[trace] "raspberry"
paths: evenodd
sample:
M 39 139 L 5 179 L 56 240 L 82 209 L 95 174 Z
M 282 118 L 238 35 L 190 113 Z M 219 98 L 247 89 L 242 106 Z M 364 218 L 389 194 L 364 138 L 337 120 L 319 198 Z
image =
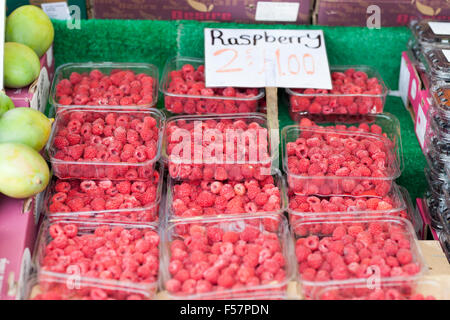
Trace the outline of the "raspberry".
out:
M 53 142 L 53 143 L 56 148 L 61 150 L 68 146 L 69 146 L 69 141 L 65 138 L 67 137 L 57 136 L 56 136 Z
M 405 265 L 411 262 L 412 260 L 412 255 L 410 250 L 406 249 L 400 248 L 397 252 L 396 256 L 400 264 Z

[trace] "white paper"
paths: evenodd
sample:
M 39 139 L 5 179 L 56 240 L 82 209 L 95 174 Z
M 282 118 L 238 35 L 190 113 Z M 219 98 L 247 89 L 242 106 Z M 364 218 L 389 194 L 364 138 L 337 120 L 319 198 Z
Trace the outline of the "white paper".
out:
M 448 49 L 446 50 L 442 50 L 442 51 L 448 62 L 450 62 L 450 50 Z
M 421 104 L 418 109 L 417 113 L 416 124 L 416 134 L 419 142 L 422 148 L 424 147 L 425 136 L 427 125 L 427 120 L 422 108 L 424 106 Z
M 402 56 L 401 63 L 399 81 L 399 90 L 400 96 L 406 108 L 408 105 L 408 91 L 409 87 L 410 73 L 407 66 L 405 59 Z
M 64 20 L 70 19 L 70 12 L 68 6 L 66 2 L 54 2 L 52 3 L 42 3 L 41 5 L 42 9 L 49 17 L 53 19 Z
M 257 21 L 276 21 L 293 22 L 297 21 L 298 14 L 300 6 L 300 2 L 278 2 L 258 1 L 256 10 L 255 19 Z
M 435 35 L 450 35 L 450 22 L 428 22 L 428 24 L 432 30 Z
M 322 30 L 274 30 L 252 29 L 215 29 L 205 28 L 205 69 L 206 87 L 224 87 L 228 86 L 241 87 L 278 87 L 332 89 L 332 85 L 324 37 Z

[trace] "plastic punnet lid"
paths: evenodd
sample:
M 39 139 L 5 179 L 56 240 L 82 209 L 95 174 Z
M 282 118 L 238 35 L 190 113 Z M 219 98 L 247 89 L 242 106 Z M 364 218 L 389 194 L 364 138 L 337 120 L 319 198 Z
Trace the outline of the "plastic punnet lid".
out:
M 426 67 L 430 71 L 431 75 L 440 79 L 446 80 L 450 80 L 450 48 L 448 49 L 431 49 L 427 51 L 423 54 Z
M 450 120 L 450 84 L 443 81 L 440 81 L 433 84 L 431 88 L 431 94 L 433 98 L 434 105 L 437 111 L 443 120 Z
M 428 47 L 432 46 L 437 47 L 450 47 L 450 37 L 449 28 L 450 22 L 446 22 L 429 20 L 423 20 L 419 22 L 413 21 L 410 26 L 411 30 L 416 40 L 421 46 Z

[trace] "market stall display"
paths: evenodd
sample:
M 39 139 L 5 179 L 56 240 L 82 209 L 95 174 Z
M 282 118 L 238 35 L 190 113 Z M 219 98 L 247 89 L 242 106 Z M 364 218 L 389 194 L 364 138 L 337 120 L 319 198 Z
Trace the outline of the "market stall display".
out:
M 181 48 L 186 41 L 186 30 L 198 28 L 190 36 L 198 34 L 206 25 L 190 24 L 172 41 L 174 27 L 183 22 L 173 22 L 157 58 L 142 52 L 106 54 L 100 58 L 88 50 L 85 57 L 66 59 L 73 53 L 59 53 L 47 114 L 55 114 L 55 121 L 44 118 L 32 121 L 35 130 L 52 126 L 51 132 L 37 133 L 46 143 L 44 155 L 51 164 L 54 176 L 37 169 L 38 187 L 31 189 L 42 197 L 37 205 L 43 216 L 26 283 L 20 283 L 20 299 L 51 300 L 78 300 L 191 299 L 298 299 L 299 295 L 290 295 L 289 288 L 293 284 L 303 299 L 336 300 L 362 299 L 395 300 L 449 299 L 447 287 L 425 279 L 429 272 L 418 239 L 425 223 L 412 204 L 401 173 L 408 170 L 407 179 L 411 179 L 410 138 L 404 139 L 403 121 L 388 112 L 402 113 L 388 92 L 393 79 L 385 69 L 381 77 L 373 66 L 347 66 L 331 69 L 332 89 L 287 89 L 280 94 L 290 103 L 277 105 L 276 90 L 234 87 L 208 88 L 204 79 L 208 70 L 202 59 L 183 58 L 182 54 L 202 47 Z M 449 230 L 446 145 L 436 137 L 446 133 L 440 130 L 427 136 L 429 149 L 426 159 L 432 167 L 425 172 L 432 187 L 430 197 L 441 211 L 433 211 L 433 221 L 439 230 L 444 253 L 448 254 Z M 443 72 L 434 72 L 431 77 L 436 101 L 434 120 L 446 123 L 446 97 L 442 82 L 435 81 Z M 10 166 L 0 172 L 0 183 L 11 188 L 11 176 L 28 172 Z M 41 152 L 43 143 L 24 135 L 23 141 Z M 433 56 L 428 55 L 426 68 L 442 69 Z M 374 289 L 366 286 L 369 277 L 377 277 L 380 286 Z M 72 44 L 61 40 L 55 43 L 55 53 Z M 102 62 L 83 62 L 88 60 L 113 61 L 122 54 L 124 63 Z M 76 287 L 68 285 L 74 273 L 81 278 Z M 274 138 L 281 130 L 280 159 Z M 31 172 L 36 166 L 31 155 L 16 163 L 30 161 Z M 14 190 L 20 198 L 28 196 L 27 192 Z M 55 22 L 57 40 L 62 24 Z M 0 155 L 0 165 L 8 153 L 6 149 Z M 161 79 L 158 73 L 167 57 Z M 275 101 L 266 104 L 266 95 Z M 9 145 L 0 143 L 0 151 Z M 418 186 L 412 186 L 415 198 Z

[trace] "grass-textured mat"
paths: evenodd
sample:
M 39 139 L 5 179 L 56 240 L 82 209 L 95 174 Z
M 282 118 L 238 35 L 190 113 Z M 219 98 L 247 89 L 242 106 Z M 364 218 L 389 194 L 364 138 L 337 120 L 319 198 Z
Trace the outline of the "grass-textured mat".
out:
M 70 62 L 103 61 L 126 62 L 144 62 L 156 64 L 161 72 L 165 61 L 168 57 L 176 55 L 203 57 L 203 27 L 240 28 L 267 28 L 320 29 L 324 30 L 330 65 L 369 65 L 377 69 L 388 86 L 397 91 L 401 52 L 405 50 L 411 32 L 405 27 L 391 27 L 378 30 L 358 27 L 330 27 L 295 25 L 271 25 L 220 23 L 204 23 L 192 21 L 86 20 L 81 21 L 81 29 L 68 29 L 65 22 L 54 20 L 55 34 L 54 53 L 57 66 Z M 423 171 L 426 164 L 415 135 L 412 121 L 408 112 L 404 107 L 400 99 L 396 97 L 387 97 L 385 111 L 394 114 L 400 120 L 403 146 L 404 170 L 398 182 L 408 189 L 413 199 L 422 195 L 426 188 L 426 183 Z M 292 124 L 285 101 L 279 99 L 279 113 L 280 127 Z M 159 108 L 163 105 L 160 96 Z

